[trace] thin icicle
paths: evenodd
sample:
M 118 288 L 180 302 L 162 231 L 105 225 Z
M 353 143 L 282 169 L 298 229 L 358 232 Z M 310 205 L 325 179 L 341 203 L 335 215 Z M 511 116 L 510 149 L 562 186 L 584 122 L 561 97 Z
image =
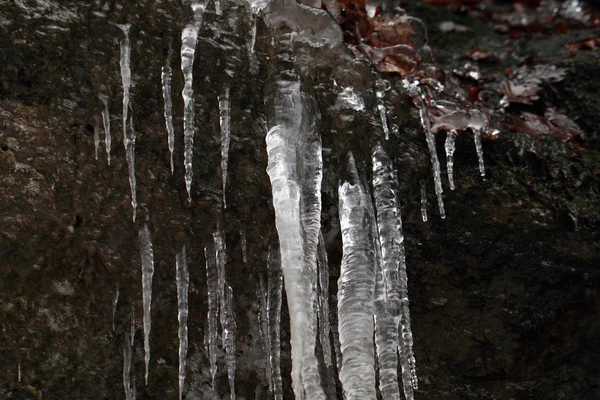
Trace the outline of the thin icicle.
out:
M 154 272 L 153 245 L 152 247 L 150 232 L 146 223 L 139 231 L 139 242 L 142 265 L 142 279 L 143 301 L 143 308 L 144 312 L 143 319 L 144 341 L 145 361 L 145 384 L 148 385 L 148 376 L 150 356 L 150 343 L 151 321 L 152 284 L 152 280 Z
M 221 133 L 221 160 L 222 182 L 222 194 L 223 208 L 227 208 L 226 197 L 226 191 L 227 173 L 229 152 L 230 140 L 230 103 L 229 96 L 230 88 L 226 87 L 222 95 L 219 96 L 219 109 Z
M 484 177 L 485 175 L 485 168 L 483 154 L 481 138 L 481 133 L 482 135 L 481 129 L 477 129 L 473 129 L 474 134 L 473 136 L 477 154 L 478 158 L 479 168 L 481 176 Z
M 425 180 L 421 180 L 420 183 L 421 208 L 421 211 L 423 222 L 427 222 L 428 218 L 427 213 L 427 197 L 426 184 Z
M 219 311 L 220 323 L 222 331 L 222 336 L 221 336 L 223 347 L 224 345 L 225 315 L 225 299 L 226 291 L 225 266 L 227 261 L 226 256 L 226 244 L 224 234 L 222 231 L 217 231 L 213 233 L 214 253 L 216 262 L 219 302 Z
M 264 354 L 266 355 L 265 362 L 266 375 L 267 377 L 269 388 L 269 392 L 272 396 L 273 392 L 272 359 L 272 345 L 269 327 L 268 302 L 268 296 L 263 277 L 261 276 L 259 280 L 259 294 L 260 301 L 259 322 L 259 331 Z
M 283 278 L 281 264 L 280 248 L 272 245 L 269 250 L 267 262 L 268 266 L 267 297 L 268 334 L 270 343 L 269 355 L 271 372 L 271 379 L 272 385 L 270 389 L 273 394 L 275 400 L 283 400 L 283 392 L 281 370 L 281 345 L 280 336 Z
M 176 257 L 176 275 L 178 306 L 178 316 L 179 328 L 178 332 L 179 340 L 179 400 L 182 400 L 183 389 L 186 373 L 186 359 L 188 347 L 188 329 L 187 325 L 188 319 L 188 297 L 189 275 L 185 244 L 181 251 Z
M 174 169 L 173 155 L 174 149 L 174 141 L 175 135 L 174 130 L 172 106 L 172 90 L 171 86 L 172 76 L 172 71 L 171 66 L 167 65 L 162 68 L 161 81 L 162 79 L 162 88 L 164 104 L 164 110 L 165 124 L 168 135 L 168 145 L 170 153 L 170 167 L 173 175 Z
M 105 146 L 107 154 L 107 162 L 109 166 L 111 161 L 111 156 L 110 154 L 111 150 L 111 146 L 112 140 L 111 142 L 110 121 L 110 117 L 108 103 L 108 96 L 102 93 L 98 96 L 104 106 L 102 113 L 102 117 L 105 134 Z
M 188 197 L 191 201 L 191 189 L 193 173 L 192 169 L 193 155 L 195 106 L 193 92 L 193 67 L 195 51 L 199 28 L 199 24 L 196 22 L 185 27 L 182 32 L 181 63 L 181 69 L 184 76 L 184 87 L 182 91 L 182 95 L 184 103 L 184 152 L 185 180 Z
M 241 238 L 241 242 L 243 261 L 245 263 L 247 263 L 247 241 L 245 231 L 241 230 L 240 231 Z
M 386 140 L 389 140 L 389 126 L 388 128 L 386 109 L 384 105 L 379 103 L 378 107 L 380 115 L 380 117 Z
M 208 346 L 207 350 L 209 357 L 210 369 L 213 389 L 216 389 L 215 382 L 217 367 L 216 347 L 218 338 L 219 299 L 219 281 L 218 272 L 214 255 L 214 248 L 212 245 L 204 248 L 206 264 L 207 284 L 208 308 Z
M 453 175 L 454 156 L 455 148 L 455 141 L 457 134 L 456 130 L 449 130 L 447 134 L 445 142 L 445 146 L 447 165 L 447 171 L 449 183 L 451 190 L 455 190 L 455 187 Z
M 236 331 L 235 315 L 233 309 L 233 292 L 231 286 L 226 285 L 225 292 L 225 304 L 224 308 L 225 316 L 224 318 L 225 324 L 223 328 L 224 332 L 223 340 L 226 353 L 226 361 L 230 391 L 230 400 L 236 400 L 235 389 L 236 354 L 236 345 L 235 341 Z
M 130 336 L 127 332 L 125 335 L 125 340 L 123 346 L 123 384 L 125 395 L 126 400 L 135 400 L 135 388 L 134 383 L 132 386 L 131 377 L 132 349 Z
M 117 282 L 115 290 L 115 293 L 113 297 L 112 308 L 112 330 L 114 333 L 115 329 L 115 318 L 117 306 L 119 299 L 119 286 Z
M 98 155 L 100 143 L 100 137 L 99 133 L 100 129 L 99 124 L 97 118 L 94 118 L 94 124 L 93 128 L 94 132 L 94 149 L 95 159 L 97 162 L 98 158 Z
M 255 52 L 256 35 L 257 33 L 256 15 L 253 15 L 253 25 L 251 29 L 251 39 L 250 46 L 249 50 L 251 54 L 254 54 Z
M 343 247 L 340 277 L 338 281 L 338 314 L 339 334 L 343 359 L 339 375 L 346 400 L 375 400 L 375 376 L 373 342 L 373 325 L 375 278 L 375 263 L 370 222 L 367 207 L 368 198 L 360 183 L 343 182 L 339 188 L 339 208 Z M 357 175 L 352 155 L 350 155 L 350 173 Z
M 137 204 L 136 187 L 135 164 L 135 145 L 136 135 L 133 124 L 133 116 L 129 116 L 129 125 L 128 136 L 126 142 L 126 156 L 128 167 L 132 201 L 131 202 L 133 210 L 133 221 L 136 222 L 136 214 Z
M 130 344 L 132 348 L 134 345 L 135 336 L 136 332 L 136 326 L 135 309 L 132 303 L 131 308 L 131 313 L 130 332 L 130 338 L 131 342 Z
M 123 91 L 123 111 L 122 122 L 124 139 L 123 142 L 125 149 L 129 172 L 129 178 L 132 196 L 133 218 L 134 223 L 136 219 L 136 210 L 137 206 L 136 193 L 135 170 L 135 132 L 133 128 L 133 121 L 129 117 L 129 122 L 130 130 L 127 129 L 128 115 L 130 104 L 131 70 L 130 63 L 130 54 L 131 48 L 129 36 L 130 24 L 117 25 L 122 31 L 125 37 L 120 42 L 120 63 Z
M 319 331 L 319 338 L 323 353 L 325 364 L 327 367 L 331 367 L 332 363 L 332 353 L 330 337 L 330 332 L 331 330 L 329 318 L 329 268 L 326 249 L 322 232 L 319 232 L 318 253 L 319 287 L 318 305 Z

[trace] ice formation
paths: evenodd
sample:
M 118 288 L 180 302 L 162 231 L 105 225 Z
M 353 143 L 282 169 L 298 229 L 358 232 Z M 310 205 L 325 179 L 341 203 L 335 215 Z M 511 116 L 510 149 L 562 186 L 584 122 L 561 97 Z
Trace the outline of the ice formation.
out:
M 227 86 L 223 92 L 223 94 L 219 96 L 219 109 L 221 133 L 221 159 L 222 181 L 222 196 L 223 208 L 227 208 L 226 195 L 227 172 L 229 155 L 230 137 L 230 103 L 229 94 L 230 90 Z
M 226 361 L 228 376 L 230 391 L 230 400 L 236 400 L 235 389 L 236 354 L 236 349 L 235 338 L 236 332 L 235 315 L 233 309 L 233 291 L 230 285 L 226 285 L 225 290 L 224 320 L 225 324 L 223 327 L 223 342 L 226 353 Z
M 111 147 L 112 143 L 111 139 L 110 122 L 110 117 L 108 103 L 108 96 L 104 94 L 99 94 L 99 98 L 103 104 L 104 108 L 102 112 L 102 117 L 105 134 L 105 146 L 107 154 L 107 162 L 110 166 L 111 158 Z
M 421 211 L 423 222 L 427 222 L 428 218 L 427 213 L 427 197 L 426 184 L 425 180 L 421 180 L 420 183 L 421 208 Z
M 246 263 L 248 262 L 247 253 L 247 241 L 245 231 L 241 230 L 240 232 L 241 240 L 242 254 L 243 258 L 243 262 Z
M 278 52 L 274 61 L 276 65 L 267 100 L 269 129 L 266 138 L 268 158 L 267 172 L 271 181 L 277 228 L 280 244 L 282 264 L 291 323 L 292 361 L 292 383 L 296 399 L 324 399 L 325 395 L 321 387 L 317 361 L 315 353 L 317 323 L 314 307 L 316 284 L 316 252 L 320 222 L 320 209 L 321 155 L 320 140 L 315 130 L 315 117 L 310 98 L 301 92 L 299 77 L 294 70 L 290 57 L 293 35 L 285 34 L 278 38 Z
M 185 245 L 176 257 L 176 279 L 177 287 L 178 309 L 178 317 L 179 327 L 178 331 L 179 343 L 179 400 L 182 400 L 183 389 L 186 373 L 186 359 L 188 347 L 188 329 L 187 325 L 188 319 L 188 297 L 189 275 Z
M 269 384 L 269 391 L 272 393 L 275 400 L 283 400 L 283 395 L 280 354 L 281 350 L 280 334 L 283 281 L 279 248 L 275 246 L 271 246 L 269 250 L 267 262 L 267 287 L 263 296 L 264 305 L 261 312 L 264 323 L 263 331 L 267 357 L 267 368 Z
M 150 356 L 150 343 L 151 321 L 152 284 L 152 280 L 154 272 L 154 263 L 153 250 L 150 233 L 146 223 L 139 231 L 139 242 L 142 267 L 142 281 L 143 303 L 143 321 L 144 341 L 145 363 L 145 384 L 148 385 L 148 376 Z
M 170 165 L 171 171 L 173 174 L 174 168 L 173 156 L 175 135 L 174 128 L 173 119 L 172 90 L 171 86 L 172 76 L 172 71 L 171 66 L 167 65 L 162 68 L 161 78 L 162 82 L 162 89 L 164 105 L 164 112 L 165 124 L 168 136 L 168 146 L 170 154 Z
M 126 400 L 135 400 L 136 397 L 135 380 L 132 383 L 131 378 L 132 350 L 132 347 L 130 335 L 126 333 L 125 336 L 125 340 L 123 346 L 123 383 L 125 394 Z
M 189 200 L 191 198 L 191 189 L 193 173 L 193 155 L 195 107 L 193 87 L 193 67 L 195 51 L 199 28 L 199 23 L 194 22 L 183 29 L 181 37 L 182 42 L 181 53 L 181 68 L 184 78 L 184 87 L 182 91 L 182 95 L 184 103 L 184 152 L 185 182 Z
M 354 175 L 353 182 L 345 181 L 339 185 L 339 215 L 342 234 L 343 252 L 338 289 L 338 325 L 342 356 L 342 362 L 339 374 L 346 400 L 375 400 L 375 361 L 373 347 L 368 344 L 373 342 L 373 327 L 375 276 L 375 257 L 373 248 L 371 227 L 367 207 L 368 197 L 358 178 L 352 155 L 350 154 L 349 168 Z
M 205 247 L 204 251 L 206 263 L 207 287 L 208 307 L 208 341 L 207 350 L 209 357 L 210 369 L 212 380 L 212 387 L 215 388 L 215 380 L 217 369 L 216 349 L 218 337 L 219 291 L 219 282 L 217 266 L 214 256 L 214 248 L 211 244 L 209 247 Z
M 448 131 L 445 142 L 445 146 L 447 165 L 447 171 L 449 183 L 451 190 L 455 190 L 455 187 L 453 173 L 454 158 L 455 146 L 455 141 L 457 134 L 456 130 L 453 129 Z

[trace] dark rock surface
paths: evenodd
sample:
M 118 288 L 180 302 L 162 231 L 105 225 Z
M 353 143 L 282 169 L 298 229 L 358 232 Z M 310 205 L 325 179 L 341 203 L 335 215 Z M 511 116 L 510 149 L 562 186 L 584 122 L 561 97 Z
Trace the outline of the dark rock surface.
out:
M 178 53 L 181 30 L 190 17 L 178 2 L 101 3 L 65 1 L 38 10 L 40 2 L 0 3 L 0 399 L 122 399 L 123 341 L 134 312 L 137 330 L 133 359 L 139 398 L 172 399 L 177 398 L 177 299 L 175 283 L 175 255 L 186 243 L 190 275 L 189 349 L 185 399 L 229 398 L 224 356 L 220 353 L 217 387 L 212 389 L 205 346 L 207 305 L 204 249 L 221 223 L 227 240 L 227 277 L 233 289 L 237 328 L 237 358 L 236 391 L 239 399 L 268 399 L 265 361 L 258 330 L 258 281 L 266 275 L 267 252 L 277 241 L 266 160 L 263 97 L 273 51 L 270 32 L 259 17 L 255 71 L 246 46 L 252 22 L 244 6 L 232 5 L 222 17 L 207 11 L 198 43 L 194 85 L 197 109 L 192 203 L 187 201 L 183 173 L 181 78 L 178 54 L 172 59 L 176 133 L 175 174 L 171 176 L 159 76 L 170 46 Z M 600 395 L 600 200 L 600 154 L 598 150 L 598 82 L 598 51 L 589 49 L 570 60 L 567 79 L 543 90 L 544 101 L 561 103 L 586 133 L 581 141 L 561 141 L 550 136 L 536 137 L 508 128 L 512 110 L 492 116 L 501 132 L 497 140 L 484 142 L 487 178 L 480 178 L 471 135 L 459 136 L 455 164 L 456 191 L 450 191 L 444 174 L 446 220 L 437 215 L 426 144 L 412 106 L 400 89 L 390 95 L 399 132 L 385 145 L 398 167 L 419 384 L 416 399 L 597 399 Z M 341 67 L 333 60 L 302 81 L 313 86 L 321 110 L 325 168 L 323 191 L 323 227 L 330 263 L 331 306 L 333 310 L 342 249 L 337 212 L 337 188 L 344 151 L 353 150 L 365 175 L 370 171 L 369 146 L 381 137 L 381 127 L 374 127 L 372 112 L 357 115 L 350 126 L 342 126 L 331 106 L 330 74 L 343 83 L 369 86 L 377 73 L 363 63 Z M 490 44 L 501 49 L 512 48 L 505 38 L 471 17 L 428 5 L 414 4 L 408 9 L 430 26 L 431 44 L 442 67 L 454 68 L 465 50 Z M 119 28 L 108 23 L 132 23 L 133 122 L 137 132 L 136 167 L 139 206 L 137 224 L 131 221 L 130 193 L 120 120 L 122 91 L 119 70 Z M 153 288 L 150 380 L 143 386 L 142 304 L 138 228 L 147 220 L 152 234 L 156 266 Z M 221 211 L 220 135 L 217 97 L 225 85 L 231 86 L 232 129 L 226 211 Z M 109 95 L 113 143 L 110 167 L 102 143 L 99 160 L 94 160 L 94 130 L 102 130 L 100 92 Z M 281 327 L 285 398 L 291 398 L 289 320 L 285 310 Z M 478 27 L 467 44 L 459 40 L 463 33 L 442 33 L 434 26 L 457 15 L 456 22 Z M 518 56 L 533 50 L 539 57 L 541 45 L 555 40 L 550 34 L 520 38 Z M 428 179 L 430 222 L 421 221 L 419 180 Z M 112 303 L 117 284 L 120 295 L 112 331 Z M 242 261 L 241 232 L 247 237 L 248 263 Z M 569 55 L 552 52 L 547 62 L 565 61 Z M 516 61 L 516 57 L 487 68 L 499 70 Z M 438 153 L 444 167 L 443 138 L 438 137 Z M 366 98 L 367 109 L 374 109 L 374 94 Z

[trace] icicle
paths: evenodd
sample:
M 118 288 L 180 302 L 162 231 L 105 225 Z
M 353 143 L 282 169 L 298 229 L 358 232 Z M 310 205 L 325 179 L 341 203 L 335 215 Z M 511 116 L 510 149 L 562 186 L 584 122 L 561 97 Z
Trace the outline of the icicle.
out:
M 213 389 L 216 389 L 215 380 L 217 370 L 216 353 L 216 345 L 218 337 L 218 329 L 217 329 L 219 309 L 219 281 L 218 272 L 214 255 L 214 247 L 205 247 L 204 250 L 206 263 L 207 285 L 208 307 L 208 345 L 207 351 L 209 355 L 210 369 L 212 380 L 212 385 Z
M 219 96 L 219 109 L 221 133 L 221 159 L 222 181 L 222 194 L 223 208 L 227 208 L 226 197 L 226 187 L 227 173 L 230 139 L 230 107 L 229 92 L 230 90 L 227 86 L 224 91 L 223 95 Z
M 280 243 L 283 274 L 286 282 L 286 291 L 290 313 L 292 354 L 292 386 L 297 399 L 324 399 L 325 395 L 321 387 L 317 359 L 314 352 L 316 343 L 316 315 L 315 311 L 316 281 L 316 246 L 320 223 L 320 189 L 317 194 L 314 189 L 321 179 L 320 162 L 317 158 L 321 157 L 320 140 L 314 129 L 316 115 L 310 98 L 301 93 L 299 78 L 290 62 L 293 35 L 285 34 L 277 38 L 280 49 L 275 59 L 276 67 L 269 89 L 267 104 L 270 114 L 268 120 L 269 130 L 266 137 L 268 160 L 267 171 L 271 181 L 277 229 Z
M 170 153 L 170 166 L 172 174 L 174 170 L 173 154 L 174 148 L 174 136 L 175 138 L 173 121 L 172 104 L 171 84 L 172 76 L 172 71 L 171 66 L 167 65 L 162 68 L 161 81 L 162 79 L 162 89 L 164 104 L 164 110 L 165 124 L 168 135 L 168 145 Z
M 318 253 L 319 287 L 318 305 L 319 331 L 319 338 L 323 353 L 325 364 L 329 368 L 332 364 L 332 354 L 330 337 L 329 335 L 331 330 L 329 318 L 329 268 L 326 249 L 322 232 L 319 232 Z
M 405 83 L 411 92 L 413 101 L 419 112 L 421 123 L 426 136 L 426 141 L 428 146 L 433 172 L 435 192 L 437 197 L 440 216 L 443 220 L 445 217 L 445 212 L 442 194 L 443 190 L 441 180 L 441 173 L 439 161 L 437 154 L 435 137 L 431 129 L 431 125 L 425 104 L 423 100 L 423 95 L 421 89 L 417 86 L 413 84 L 409 84 Z
M 384 105 L 379 103 L 378 107 L 383 128 L 386 140 L 389 140 L 389 129 L 387 121 L 386 109 Z
M 139 242 L 142 265 L 142 276 L 143 306 L 144 311 L 143 320 L 144 340 L 145 362 L 145 384 L 148 385 L 148 376 L 150 356 L 150 343 L 151 321 L 152 284 L 152 280 L 154 272 L 154 267 L 153 250 L 150 233 L 146 223 L 139 231 Z
M 184 76 L 184 87 L 182 91 L 182 95 L 184 103 L 184 152 L 185 180 L 188 197 L 191 201 L 191 188 L 193 172 L 192 169 L 193 153 L 194 131 L 195 104 L 193 94 L 193 67 L 195 51 L 199 28 L 199 24 L 194 23 L 185 27 L 182 32 L 181 63 L 181 69 Z
M 474 133 L 474 141 L 478 158 L 479 168 L 481 176 L 484 177 L 485 175 L 485 167 L 484 163 L 482 146 L 481 139 L 481 129 L 473 129 Z
M 110 117 L 108 105 L 108 97 L 104 94 L 100 93 L 98 97 L 102 102 L 104 106 L 104 110 L 102 112 L 102 117 L 105 134 L 105 146 L 107 154 L 107 162 L 109 166 L 110 164 L 111 158 L 110 154 L 111 150 L 111 142 L 110 121 Z
M 182 399 L 183 388 L 185 380 L 186 358 L 188 347 L 188 329 L 187 325 L 188 317 L 188 297 L 189 275 L 185 245 L 180 252 L 176 255 L 176 278 L 177 286 L 178 308 L 178 313 L 179 329 L 178 333 L 179 339 L 179 400 Z
M 266 374 L 268 382 L 269 392 L 272 396 L 273 392 L 272 360 L 272 345 L 269 327 L 268 302 L 268 296 L 262 275 L 259 280 L 260 311 L 259 312 L 259 331 L 264 354 L 266 355 L 265 364 Z
M 226 285 L 225 292 L 225 304 L 224 309 L 225 315 L 224 320 L 225 320 L 223 341 L 226 352 L 226 362 L 227 366 L 230 391 L 230 400 L 236 400 L 235 389 L 236 351 L 235 337 L 236 333 L 235 315 L 233 311 L 233 292 L 231 286 Z
M 421 206 L 421 211 L 423 222 L 427 222 L 428 218 L 427 213 L 427 199 L 426 184 L 425 180 L 421 180 L 420 183 Z
M 120 285 L 116 284 L 115 294 L 114 294 L 112 306 L 112 330 L 114 333 L 115 329 L 115 318 L 118 300 L 119 300 L 119 286 Z
M 340 277 L 338 281 L 338 314 L 339 334 L 343 359 L 339 375 L 346 400 L 375 400 L 375 377 L 373 343 L 373 328 L 375 273 L 375 263 L 370 222 L 367 207 L 368 198 L 360 183 L 345 182 L 339 186 L 339 208 L 343 247 Z M 350 153 L 350 172 L 357 175 L 353 157 Z
M 275 246 L 271 246 L 269 250 L 267 262 L 268 265 L 267 302 L 268 334 L 270 343 L 269 356 L 271 372 L 271 379 L 272 385 L 270 388 L 274 396 L 274 400 L 283 400 L 283 392 L 281 372 L 281 361 L 280 356 L 281 350 L 280 331 L 283 282 L 280 249 Z
M 128 167 L 129 175 L 129 179 L 131 191 L 132 200 L 131 202 L 133 210 L 133 221 L 136 222 L 136 212 L 137 204 L 136 187 L 135 164 L 135 145 L 136 135 L 133 124 L 133 116 L 129 116 L 129 131 L 126 146 L 126 156 Z
M 99 132 L 100 129 L 97 118 L 94 118 L 95 122 L 93 127 L 94 133 L 94 148 L 95 160 L 97 161 L 98 159 L 98 155 L 100 143 L 100 139 Z
M 449 130 L 447 134 L 445 142 L 445 147 L 447 163 L 447 171 L 449 183 L 451 190 L 455 190 L 455 186 L 453 176 L 454 155 L 455 147 L 455 141 L 457 134 L 456 130 Z
M 134 307 L 132 303 L 131 308 L 131 313 L 130 332 L 130 339 L 131 341 L 130 346 L 133 347 L 135 338 L 136 328 L 135 308 Z
M 123 345 L 123 384 L 125 395 L 126 400 L 135 400 L 135 385 L 132 385 L 130 376 L 131 372 L 132 352 L 131 340 L 130 335 L 126 333 L 125 336 L 125 341 Z
M 256 19 L 256 15 L 253 15 L 253 25 L 251 29 L 251 39 L 250 46 L 249 50 L 251 54 L 254 54 L 255 52 L 255 47 L 257 30 Z
M 222 334 L 221 338 L 224 347 L 225 312 L 224 308 L 225 306 L 225 291 L 226 283 L 225 276 L 226 254 L 226 244 L 223 232 L 221 231 L 217 231 L 213 233 L 214 252 L 217 270 L 217 276 L 219 299 L 219 312 Z
M 247 243 L 245 231 L 241 230 L 240 231 L 241 238 L 241 242 L 243 261 L 245 263 L 247 263 Z

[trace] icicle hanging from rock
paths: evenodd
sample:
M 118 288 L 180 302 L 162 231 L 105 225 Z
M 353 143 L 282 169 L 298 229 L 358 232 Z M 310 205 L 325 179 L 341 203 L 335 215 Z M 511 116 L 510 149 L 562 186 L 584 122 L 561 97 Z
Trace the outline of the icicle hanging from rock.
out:
M 148 378 L 150 355 L 151 312 L 152 292 L 152 282 L 154 271 L 153 246 L 152 247 L 150 232 L 146 223 L 139 231 L 139 242 L 142 267 L 142 280 L 143 302 L 143 321 L 144 341 L 145 363 L 145 384 L 148 385 Z
M 191 201 L 191 189 L 193 173 L 193 154 L 194 130 L 195 106 L 193 92 L 193 67 L 195 51 L 199 28 L 199 24 L 194 23 L 185 27 L 182 32 L 181 63 L 181 69 L 184 76 L 184 87 L 182 91 L 182 95 L 184 103 L 184 154 L 185 180 L 188 197 Z
M 209 247 L 205 247 L 204 249 L 206 264 L 207 286 L 208 308 L 208 346 L 207 350 L 209 357 L 210 369 L 212 381 L 212 387 L 215 388 L 215 381 L 217 369 L 216 354 L 216 348 L 218 337 L 219 291 L 219 283 L 218 272 L 214 255 L 214 249 L 213 245 L 209 245 Z
M 453 173 L 454 158 L 455 146 L 455 142 L 457 134 L 456 130 L 448 130 L 445 142 L 445 146 L 447 165 L 447 171 L 450 188 L 451 190 L 455 190 L 455 187 Z
M 168 136 L 168 146 L 170 154 L 170 166 L 172 174 L 174 170 L 173 154 L 174 150 L 174 139 L 175 137 L 173 119 L 172 90 L 171 86 L 172 76 L 172 68 L 167 64 L 162 69 L 161 77 L 164 106 L 164 111 L 165 125 Z M 170 58 L 168 62 L 170 62 Z
M 226 192 L 227 174 L 230 140 L 230 105 L 229 94 L 230 90 L 227 86 L 223 92 L 223 94 L 219 96 L 219 109 L 221 133 L 221 160 L 222 182 L 222 196 L 223 208 L 227 208 L 226 197 Z
M 339 185 L 339 209 L 343 248 L 340 275 L 338 282 L 338 322 L 342 356 L 342 363 L 339 375 L 343 387 L 345 398 L 349 400 L 375 400 L 375 376 L 373 342 L 373 327 L 375 276 L 375 263 L 371 229 L 372 223 L 369 219 L 367 207 L 368 198 L 364 189 L 359 181 L 354 160 L 350 153 L 349 158 L 349 171 L 353 176 L 353 183 L 346 181 Z
M 126 157 L 128 166 L 129 178 L 131 193 L 131 202 L 133 210 L 133 216 L 132 218 L 135 223 L 136 219 L 137 202 L 136 187 L 135 164 L 135 147 L 136 135 L 133 124 L 133 116 L 129 116 L 129 126 L 126 143 Z
M 219 319 L 222 331 L 222 335 L 221 337 L 223 346 L 224 348 L 225 311 L 224 309 L 225 305 L 226 286 L 225 267 L 227 261 L 226 256 L 226 245 L 224 233 L 219 230 L 213 233 L 213 243 L 214 255 L 216 262 L 219 301 Z
M 102 117 L 105 134 L 105 146 L 107 154 L 107 162 L 110 166 L 111 158 L 111 144 L 112 146 L 110 127 L 110 117 L 108 103 L 108 96 L 102 93 L 98 96 L 104 106 L 102 113 Z
M 305 171 L 298 171 L 298 139 L 301 134 L 305 138 L 302 146 L 320 157 L 320 144 L 309 137 L 317 137 L 313 130 L 315 118 L 301 92 L 299 78 L 291 64 L 291 52 L 292 34 L 284 34 L 277 38 L 278 51 L 274 61 L 274 70 L 267 100 L 269 130 L 266 138 L 268 158 L 267 172 L 271 181 L 277 229 L 280 241 L 283 274 L 286 284 L 286 292 L 290 311 L 292 354 L 292 379 L 294 392 L 297 399 L 326 399 L 321 387 L 317 359 L 314 352 L 316 343 L 316 315 L 313 304 L 316 287 L 316 245 L 320 222 L 320 195 L 316 205 L 314 195 L 307 195 L 321 180 L 313 175 L 319 169 L 317 160 L 309 159 Z M 299 182 L 305 182 L 306 186 L 300 186 Z M 303 231 L 309 232 L 304 238 Z M 306 180 L 299 179 L 299 175 Z
M 182 400 L 183 389 L 186 373 L 186 361 L 188 346 L 188 329 L 187 325 L 188 319 L 188 297 L 189 275 L 185 245 L 180 252 L 176 255 L 176 278 L 178 305 L 178 317 L 179 327 L 178 331 L 179 343 L 179 400 Z
M 230 285 L 226 285 L 225 290 L 225 295 L 224 318 L 225 324 L 223 328 L 223 341 L 226 354 L 226 361 L 230 391 L 230 400 L 236 400 L 235 387 L 236 355 L 236 346 L 235 342 L 236 330 L 235 315 L 233 309 L 233 291 Z

